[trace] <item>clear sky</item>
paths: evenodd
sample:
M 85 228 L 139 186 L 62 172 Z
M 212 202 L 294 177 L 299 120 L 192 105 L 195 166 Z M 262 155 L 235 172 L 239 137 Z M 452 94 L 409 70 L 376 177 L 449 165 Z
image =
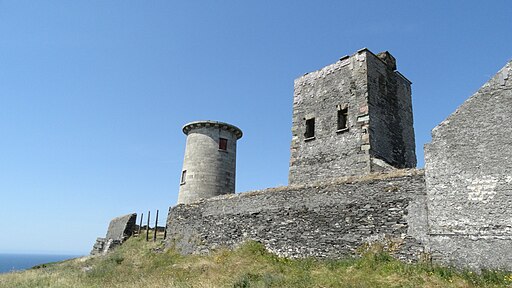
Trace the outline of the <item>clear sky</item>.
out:
M 3 224 L 3 235 L 0 239 L 0 253 L 89 253 L 97 236 L 104 236 L 110 219 L 128 213 L 159 209 L 162 224 L 169 206 L 176 204 L 185 140 L 181 126 L 189 121 L 209 119 L 227 122 L 241 127 L 245 136 L 238 142 L 237 188 L 239 192 L 287 184 L 293 88 L 293 80 L 303 74 L 335 62 L 341 57 L 367 46 L 374 54 L 388 49 L 397 60 L 398 70 L 412 81 L 418 165 L 423 166 L 423 145 L 430 140 L 430 130 L 444 119 L 512 58 L 512 3 L 508 1 L 237 1 L 40 1 L 0 0 L 0 219 Z

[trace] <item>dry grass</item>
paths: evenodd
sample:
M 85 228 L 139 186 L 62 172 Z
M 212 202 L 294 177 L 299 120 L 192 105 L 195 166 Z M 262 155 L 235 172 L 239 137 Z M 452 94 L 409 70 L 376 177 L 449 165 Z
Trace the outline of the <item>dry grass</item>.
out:
M 324 261 L 311 259 L 294 260 L 278 257 L 267 252 L 261 244 L 250 241 L 235 251 L 219 250 L 204 256 L 195 255 L 183 256 L 171 250 L 160 253 L 161 243 L 146 242 L 141 238 L 132 238 L 121 247 L 107 256 L 81 258 L 50 265 L 44 268 L 0 275 L 0 287 L 160 287 L 512 287 L 512 275 L 504 272 L 494 271 L 485 271 L 480 275 L 424 264 L 407 265 L 393 259 L 379 248 L 364 252 L 360 258 L 354 259 Z

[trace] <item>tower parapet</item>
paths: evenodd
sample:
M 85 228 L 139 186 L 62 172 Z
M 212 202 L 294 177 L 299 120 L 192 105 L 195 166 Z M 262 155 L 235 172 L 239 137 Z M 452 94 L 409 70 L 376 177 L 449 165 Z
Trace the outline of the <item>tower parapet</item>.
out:
M 180 188 L 178 198 L 178 204 L 187 204 L 203 199 L 225 194 L 235 194 L 236 153 L 236 148 L 237 140 L 242 137 L 242 131 L 236 126 L 222 122 L 206 120 L 208 121 L 197 121 L 186 124 L 183 128 L 183 131 L 187 136 L 186 146 L 183 167 L 180 180 Z

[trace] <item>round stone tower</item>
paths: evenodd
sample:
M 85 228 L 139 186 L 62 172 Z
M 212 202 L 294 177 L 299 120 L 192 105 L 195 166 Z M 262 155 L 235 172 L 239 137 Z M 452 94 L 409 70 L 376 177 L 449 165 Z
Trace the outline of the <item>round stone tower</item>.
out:
M 224 194 L 235 194 L 236 149 L 236 141 L 242 137 L 242 131 L 235 126 L 226 123 L 214 121 L 196 121 L 187 124 L 183 127 L 183 131 L 187 136 L 186 146 L 183 167 L 180 180 L 180 188 L 178 198 L 178 204 L 186 204 L 198 201 L 198 200 Z

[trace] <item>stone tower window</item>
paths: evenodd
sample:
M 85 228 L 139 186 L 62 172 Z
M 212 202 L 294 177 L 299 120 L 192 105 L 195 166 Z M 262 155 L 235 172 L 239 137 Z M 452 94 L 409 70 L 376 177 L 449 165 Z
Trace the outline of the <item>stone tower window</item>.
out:
M 222 150 L 226 151 L 227 149 L 227 142 L 228 140 L 224 138 L 219 138 L 219 149 Z
M 188 171 L 184 170 L 182 172 L 180 183 L 181 185 L 185 184 L 186 180 L 186 174 L 187 172 Z
M 306 140 L 311 139 L 315 137 L 315 118 L 309 118 L 311 119 L 306 119 L 306 130 L 304 135 Z
M 338 108 L 337 115 L 337 132 L 340 132 L 348 130 L 348 108 L 346 107 L 342 108 Z

